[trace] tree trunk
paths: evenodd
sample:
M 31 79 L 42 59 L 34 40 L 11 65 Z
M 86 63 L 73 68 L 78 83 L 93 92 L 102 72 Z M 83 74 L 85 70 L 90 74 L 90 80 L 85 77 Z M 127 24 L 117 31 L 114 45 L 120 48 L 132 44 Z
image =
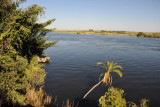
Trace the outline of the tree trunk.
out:
M 100 81 L 95 85 L 86 93 L 82 99 L 85 99 L 88 94 L 95 88 L 104 81 L 103 80 L 103 79 Z

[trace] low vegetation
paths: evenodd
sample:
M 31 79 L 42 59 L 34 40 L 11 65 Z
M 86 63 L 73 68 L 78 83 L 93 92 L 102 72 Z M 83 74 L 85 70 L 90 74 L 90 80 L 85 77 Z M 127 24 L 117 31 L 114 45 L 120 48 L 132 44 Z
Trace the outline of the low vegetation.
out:
M 75 106 L 75 102 L 73 101 L 71 102 L 68 98 L 65 102 L 64 100 L 62 104 L 58 104 L 57 101 L 57 96 L 55 97 L 54 106 L 57 107 L 78 107 L 78 102 Z
M 57 30 L 53 32 L 58 33 L 62 33 L 77 34 L 82 34 L 97 35 L 116 35 L 131 36 L 143 37 L 156 38 L 160 38 L 160 33 L 156 33 L 142 32 L 135 32 L 121 31 L 105 31 L 103 30 L 99 31 L 95 31 L 91 29 L 88 30 L 90 31 L 67 31 Z
M 105 93 L 103 97 L 102 95 L 99 100 L 99 106 L 102 107 L 149 107 L 148 102 L 150 101 L 146 99 L 142 99 L 140 102 L 140 105 L 136 105 L 135 103 L 131 102 L 127 102 L 125 98 L 124 97 L 124 90 L 112 87 L 111 87 L 107 90 L 109 91 Z
M 125 98 L 123 98 L 124 90 L 116 88 L 111 87 L 107 90 L 109 91 L 105 93 L 105 95 L 100 97 L 99 102 L 99 106 L 102 107 L 126 107 L 127 104 Z
M 160 33 L 149 33 L 139 32 L 137 35 L 137 37 L 142 37 L 155 38 L 160 38 Z

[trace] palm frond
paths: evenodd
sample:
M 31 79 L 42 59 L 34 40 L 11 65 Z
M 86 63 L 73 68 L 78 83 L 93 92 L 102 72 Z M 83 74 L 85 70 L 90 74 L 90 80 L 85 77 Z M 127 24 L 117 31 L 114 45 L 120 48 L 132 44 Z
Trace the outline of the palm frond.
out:
M 100 69 L 104 69 L 107 70 L 107 66 L 101 66 Z
M 102 62 L 98 62 L 97 65 L 102 65 L 101 68 L 102 69 L 106 69 L 107 71 L 107 66 Z
M 102 62 L 98 62 L 97 65 L 106 65 Z
M 108 70 L 110 70 L 111 66 L 110 62 L 108 60 L 107 63 Z
M 118 65 L 116 65 L 112 67 L 112 70 L 117 69 L 121 69 L 122 70 L 123 69 L 122 66 Z
M 115 72 L 121 77 L 123 77 L 123 75 L 121 71 L 119 70 L 113 70 L 113 72 Z
M 113 66 L 117 65 L 119 63 L 114 63 Z

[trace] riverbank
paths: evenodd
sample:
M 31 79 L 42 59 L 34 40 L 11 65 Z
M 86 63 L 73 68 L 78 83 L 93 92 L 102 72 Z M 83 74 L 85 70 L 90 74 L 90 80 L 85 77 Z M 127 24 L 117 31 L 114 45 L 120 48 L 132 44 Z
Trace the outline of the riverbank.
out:
M 130 36 L 144 37 L 155 38 L 160 38 L 160 33 L 145 32 L 135 32 L 121 31 L 102 31 L 104 30 L 99 31 L 95 31 L 91 30 L 87 31 L 71 31 L 67 30 L 69 31 L 65 30 L 57 30 L 53 32 L 57 33 L 72 34 L 83 34 L 98 35 L 115 35 Z

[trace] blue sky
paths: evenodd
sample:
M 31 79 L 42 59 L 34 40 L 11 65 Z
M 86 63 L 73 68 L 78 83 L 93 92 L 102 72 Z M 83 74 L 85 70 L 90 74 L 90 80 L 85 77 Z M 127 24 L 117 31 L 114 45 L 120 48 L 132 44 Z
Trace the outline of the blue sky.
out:
M 97 30 L 108 30 L 133 31 L 154 32 L 160 32 L 160 0 L 26 0 L 28 1 L 21 6 L 25 7 L 33 4 L 37 4 L 41 6 L 46 7 L 45 13 L 46 11 L 46 13 L 44 18 L 40 19 L 41 22 L 49 19 L 56 18 L 56 21 L 48 27 L 51 28 L 56 28 L 59 30 L 86 30 L 90 29 Z

